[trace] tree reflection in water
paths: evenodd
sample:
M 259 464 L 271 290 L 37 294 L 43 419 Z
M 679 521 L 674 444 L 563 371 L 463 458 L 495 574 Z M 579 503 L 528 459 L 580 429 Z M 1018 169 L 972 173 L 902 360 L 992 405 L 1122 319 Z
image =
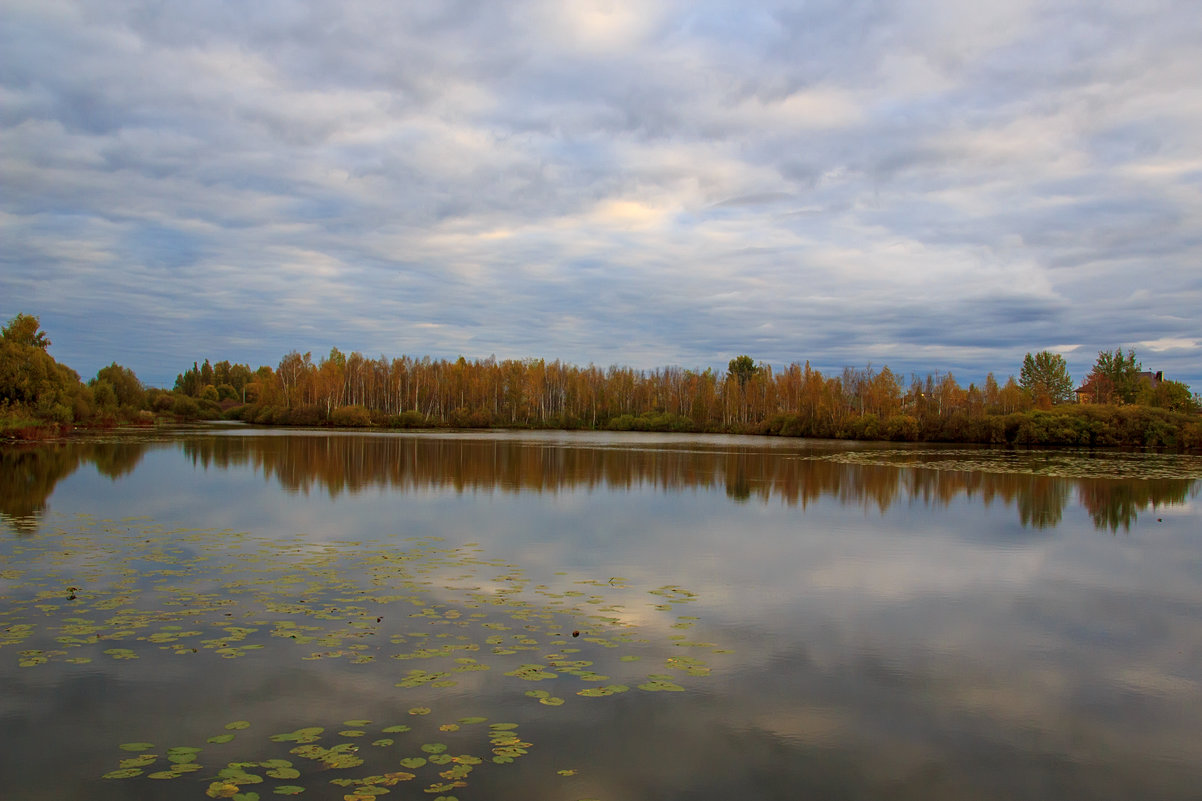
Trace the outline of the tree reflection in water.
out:
M 19 534 L 34 533 L 58 482 L 86 464 L 94 465 L 100 474 L 115 480 L 134 471 L 147 449 L 148 443 L 128 441 L 115 443 L 86 443 L 64 442 L 30 445 L 23 444 L 0 447 L 0 518 L 8 522 Z
M 1032 474 L 850 463 L 803 456 L 808 444 L 801 440 L 796 450 L 684 438 L 652 441 L 594 439 L 580 442 L 530 439 L 516 436 L 371 435 L 299 431 L 268 435 L 188 435 L 169 441 L 72 442 L 0 447 L 0 516 L 20 534 L 34 531 L 58 481 L 87 464 L 114 481 L 133 471 L 149 448 L 178 447 L 195 465 L 223 469 L 249 467 L 294 493 L 324 492 L 333 497 L 373 489 L 551 493 L 573 489 L 653 487 L 665 492 L 719 488 L 735 502 L 774 501 L 802 507 L 828 496 L 845 505 L 884 511 L 899 501 L 945 506 L 958 497 L 1016 506 L 1021 526 L 1034 529 L 1055 528 L 1074 493 L 1099 530 L 1129 530 L 1141 512 L 1183 502 L 1198 492 L 1196 478 L 1121 479 L 1067 478 Z

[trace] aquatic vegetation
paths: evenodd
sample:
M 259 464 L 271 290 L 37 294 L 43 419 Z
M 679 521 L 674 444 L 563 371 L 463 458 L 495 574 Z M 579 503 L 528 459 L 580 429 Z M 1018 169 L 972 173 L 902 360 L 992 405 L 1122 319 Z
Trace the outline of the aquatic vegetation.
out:
M 1202 479 L 1202 457 L 1190 455 L 1111 451 L 1037 450 L 997 450 L 958 448 L 880 449 L 848 450 L 829 454 L 799 457 L 808 461 L 824 461 L 844 464 L 916 468 L 947 471 L 971 471 L 977 473 L 1026 475 L 1081 479 Z
M 340 660 L 348 666 L 425 662 L 430 666 L 398 669 L 394 685 L 400 703 L 411 692 L 419 703 L 398 707 L 411 721 L 375 723 L 368 717 L 313 721 L 289 731 L 264 735 L 249 718 L 230 721 L 195 745 L 129 741 L 117 747 L 127 753 L 102 778 L 113 781 L 202 779 L 203 794 L 213 798 L 253 799 L 267 794 L 298 795 L 331 781 L 350 799 L 371 798 L 402 782 L 424 782 L 424 793 L 446 795 L 464 788 L 471 773 L 482 765 L 502 766 L 524 756 L 534 745 L 518 734 L 518 723 L 489 723 L 485 714 L 440 719 L 439 693 L 458 686 L 465 676 L 478 675 L 551 708 L 622 694 L 634 687 L 647 692 L 684 691 L 681 679 L 706 676 L 711 668 L 699 657 L 670 654 L 679 647 L 720 651 L 713 643 L 688 642 L 673 632 L 692 627 L 697 617 L 672 617 L 674 606 L 695 601 L 695 594 L 674 584 L 642 591 L 653 627 L 633 624 L 613 593 L 627 600 L 640 590 L 623 581 L 587 580 L 559 588 L 530 582 L 518 566 L 484 557 L 479 545 L 447 547 L 431 539 L 399 541 L 395 544 L 277 540 L 234 531 L 166 529 L 144 520 L 102 521 L 81 518 L 31 540 L 9 543 L 0 588 L 0 656 L 32 669 L 44 664 L 81 665 L 95 658 L 134 663 L 143 658 L 239 660 L 261 653 L 274 661 Z M 487 748 L 471 744 L 487 731 Z M 534 681 L 552 689 L 521 689 Z

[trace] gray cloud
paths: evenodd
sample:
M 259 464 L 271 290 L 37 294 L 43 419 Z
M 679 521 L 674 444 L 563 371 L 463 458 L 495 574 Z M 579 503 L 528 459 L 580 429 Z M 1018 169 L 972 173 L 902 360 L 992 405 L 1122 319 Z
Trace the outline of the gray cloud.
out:
M 1201 387 L 1202 235 L 1202 96 L 1197 16 L 1188 2 L 1077 4 L 1045 1 L 979 10 L 933 0 L 900 4 L 447 3 L 417 8 L 405 5 L 74 3 L 9 3 L 0 13 L 0 233 L 0 314 L 38 313 L 55 341 L 54 354 L 87 375 L 114 358 L 161 384 L 198 356 L 273 364 L 288 350 L 548 358 L 643 367 L 720 365 L 741 351 L 775 364 L 808 359 L 824 367 L 887 363 L 897 372 L 952 370 L 965 381 L 1015 372 L 1025 351 L 1057 347 L 1082 378 L 1100 348 L 1133 344 L 1146 365 Z

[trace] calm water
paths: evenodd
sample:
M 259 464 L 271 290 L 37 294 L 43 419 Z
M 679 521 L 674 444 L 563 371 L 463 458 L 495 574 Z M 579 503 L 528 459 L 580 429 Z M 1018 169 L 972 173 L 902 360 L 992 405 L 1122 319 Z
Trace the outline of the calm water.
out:
M 0 451 L 0 798 L 13 799 L 275 798 L 305 788 L 301 798 L 603 799 L 1202 799 L 1202 460 L 1190 457 L 889 447 L 756 438 L 545 434 L 382 435 L 214 429 Z

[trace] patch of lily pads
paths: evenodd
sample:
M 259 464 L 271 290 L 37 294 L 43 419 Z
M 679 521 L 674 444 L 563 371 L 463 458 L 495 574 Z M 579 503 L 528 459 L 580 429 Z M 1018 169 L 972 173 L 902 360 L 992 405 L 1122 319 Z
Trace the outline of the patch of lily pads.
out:
M 950 448 L 924 448 L 920 449 L 873 449 L 841 451 L 829 454 L 799 457 L 811 461 L 827 461 L 845 464 L 912 468 L 947 471 L 969 471 L 981 473 L 1027 475 L 1082 479 L 1202 479 L 1202 457 L 1190 455 L 1123 452 L 1119 451 L 1032 450 L 997 450 Z
M 485 557 L 479 545 L 448 547 L 434 539 L 398 541 L 395 545 L 267 539 L 233 531 L 165 529 L 147 521 L 100 521 L 82 518 L 32 539 L 11 543 L 0 576 L 0 657 L 12 659 L 22 668 L 54 667 L 64 672 L 97 659 L 118 673 L 143 658 L 205 660 L 212 670 L 237 669 L 240 659 L 265 659 L 275 668 L 285 661 L 341 661 L 346 669 L 391 674 L 398 702 L 413 693 L 407 723 L 374 724 L 364 716 L 255 738 L 253 720 L 232 721 L 200 742 L 162 746 L 132 739 L 118 747 L 127 753 L 102 777 L 114 781 L 203 780 L 204 795 L 248 801 L 270 795 L 301 795 L 331 781 L 352 801 L 381 796 L 400 784 L 450 798 L 481 765 L 505 766 L 533 747 L 516 734 L 517 724 L 487 724 L 483 715 L 438 721 L 439 697 L 477 674 L 503 692 L 507 682 L 550 714 L 556 708 L 632 692 L 680 692 L 712 671 L 704 655 L 726 653 L 714 643 L 689 640 L 696 616 L 675 616 L 676 607 L 695 602 L 696 594 L 676 584 L 641 589 L 620 578 L 586 579 L 556 587 L 532 582 L 517 565 Z M 488 748 L 459 745 L 475 730 L 488 730 Z M 217 757 L 230 748 L 241 753 Z
M 210 798 L 230 798 L 239 801 L 255 801 L 267 795 L 297 796 L 312 790 L 320 798 L 330 797 L 332 784 L 346 801 L 355 801 L 387 794 L 391 788 L 403 784 L 420 788 L 424 793 L 444 795 L 467 787 L 473 771 L 509 764 L 526 755 L 531 744 L 520 737 L 517 724 L 495 723 L 484 726 L 484 718 L 463 718 L 482 733 L 473 733 L 476 754 L 459 748 L 470 738 L 460 737 L 454 748 L 443 742 L 422 742 L 417 738 L 400 741 L 389 738 L 385 747 L 394 751 L 386 761 L 395 763 L 396 769 L 383 768 L 378 772 L 367 771 L 357 743 L 330 741 L 339 737 L 316 725 L 269 736 L 269 742 L 290 745 L 286 757 L 229 760 L 226 754 L 210 765 L 205 748 L 179 746 L 120 760 L 117 767 L 102 777 L 111 780 L 127 780 L 142 777 L 155 780 L 175 779 L 199 773 L 204 795 Z M 125 750 L 151 751 L 156 747 L 148 742 L 120 745 Z M 375 732 L 409 730 L 406 726 L 375 727 Z

